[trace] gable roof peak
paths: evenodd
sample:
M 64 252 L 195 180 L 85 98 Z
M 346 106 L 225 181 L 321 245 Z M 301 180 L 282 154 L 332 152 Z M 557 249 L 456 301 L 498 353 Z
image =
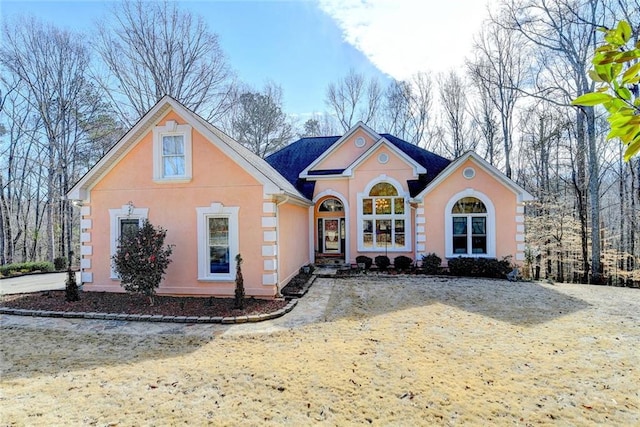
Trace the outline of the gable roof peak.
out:
M 214 144 L 260 182 L 265 185 L 266 192 L 272 194 L 283 194 L 304 202 L 309 202 L 296 188 L 277 171 L 263 159 L 256 155 L 241 144 L 169 95 L 164 95 L 148 112 L 144 114 L 132 128 L 120 138 L 98 162 L 77 182 L 67 194 L 67 198 L 79 200 L 87 198 L 91 188 L 125 156 L 129 150 L 139 142 L 143 135 L 150 131 L 157 122 L 165 115 L 172 110 L 191 125 L 210 142 Z

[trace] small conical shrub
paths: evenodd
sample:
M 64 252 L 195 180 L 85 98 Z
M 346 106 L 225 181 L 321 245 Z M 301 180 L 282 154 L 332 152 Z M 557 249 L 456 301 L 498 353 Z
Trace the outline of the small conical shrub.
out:
M 244 309 L 244 299 L 245 295 L 243 275 L 242 274 L 241 265 L 243 260 L 239 253 L 236 257 L 236 277 L 235 281 L 236 285 L 235 290 L 235 294 L 234 309 Z
M 69 261 L 67 271 L 67 278 L 65 284 L 65 300 L 69 302 L 80 301 L 79 290 L 76 280 L 75 273 L 71 268 L 71 259 L 73 252 L 71 252 L 69 257 Z

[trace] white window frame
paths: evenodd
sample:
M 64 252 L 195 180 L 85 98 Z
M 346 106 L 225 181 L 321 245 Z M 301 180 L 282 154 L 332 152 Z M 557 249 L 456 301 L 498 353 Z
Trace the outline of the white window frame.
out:
M 226 207 L 219 203 L 213 203 L 208 207 L 196 207 L 197 219 L 198 270 L 198 281 L 234 281 L 236 277 L 236 256 L 239 252 L 239 230 L 238 219 L 239 207 Z M 228 234 L 229 242 L 229 254 L 230 258 L 229 269 L 229 273 L 211 273 L 210 269 L 208 229 L 208 219 L 213 217 L 222 218 L 227 218 L 229 222 L 229 230 Z
M 119 280 L 119 276 L 115 273 L 111 259 L 116 253 L 118 245 L 118 240 L 121 234 L 121 220 L 126 219 L 137 219 L 140 227 L 142 225 L 143 221 L 148 218 L 148 208 L 137 208 L 130 204 L 128 204 L 116 209 L 109 209 L 110 223 L 110 256 L 109 260 L 110 270 L 110 279 Z
M 173 120 L 168 120 L 164 126 L 156 126 L 153 130 L 153 181 L 159 183 L 176 183 L 189 182 L 192 178 L 192 126 L 187 124 L 179 125 Z M 184 145 L 184 158 L 185 162 L 184 169 L 184 175 L 176 176 L 165 176 L 163 164 L 163 136 L 182 136 Z
M 445 258 L 465 257 L 482 258 L 496 258 L 496 233 L 495 210 L 494 206 L 489 197 L 482 193 L 472 189 L 468 189 L 454 195 L 448 202 L 445 207 Z M 486 217 L 486 253 L 472 253 L 471 238 L 470 220 L 467 218 L 467 253 L 463 254 L 453 252 L 453 217 Z M 467 197 L 473 197 L 478 199 L 483 202 L 487 211 L 486 213 L 472 214 L 453 214 L 452 211 L 454 205 L 461 199 Z
M 358 252 L 410 252 L 412 247 L 411 235 L 412 236 L 410 200 L 410 193 L 404 192 L 402 186 L 397 180 L 382 174 L 381 176 L 373 180 L 368 184 L 363 192 L 357 194 L 357 242 Z M 404 220 L 405 228 L 404 226 L 405 243 L 403 247 L 384 246 L 378 246 L 366 247 L 364 244 L 364 237 L 363 220 L 384 220 L 391 220 L 392 226 L 395 220 Z M 392 214 L 375 214 L 375 206 L 373 206 L 373 214 L 365 216 L 363 213 L 363 199 L 375 197 L 369 195 L 372 188 L 378 183 L 388 183 L 396 188 L 398 195 L 389 197 L 396 198 L 404 198 L 404 214 L 395 214 L 392 207 Z

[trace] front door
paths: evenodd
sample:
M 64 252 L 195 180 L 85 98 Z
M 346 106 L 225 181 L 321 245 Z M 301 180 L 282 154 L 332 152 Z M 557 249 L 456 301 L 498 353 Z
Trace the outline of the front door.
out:
M 321 227 L 322 234 L 322 238 L 321 240 L 323 245 L 322 252 L 327 253 L 341 253 L 341 241 L 343 237 L 341 232 L 340 219 L 326 218 L 322 218 L 322 229 Z

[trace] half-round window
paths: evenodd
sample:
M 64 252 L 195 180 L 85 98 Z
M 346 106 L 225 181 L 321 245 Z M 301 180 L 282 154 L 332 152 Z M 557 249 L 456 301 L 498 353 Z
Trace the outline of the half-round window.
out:
M 321 203 L 319 207 L 319 212 L 340 212 L 344 211 L 343 203 L 336 199 L 327 199 Z
M 397 190 L 394 186 L 390 184 L 385 182 L 381 182 L 373 186 L 368 196 L 397 196 L 398 194 Z
M 478 199 L 474 197 L 464 197 L 457 201 L 454 205 L 451 212 L 453 214 L 460 214 L 483 213 L 487 213 L 487 209 L 483 202 Z

